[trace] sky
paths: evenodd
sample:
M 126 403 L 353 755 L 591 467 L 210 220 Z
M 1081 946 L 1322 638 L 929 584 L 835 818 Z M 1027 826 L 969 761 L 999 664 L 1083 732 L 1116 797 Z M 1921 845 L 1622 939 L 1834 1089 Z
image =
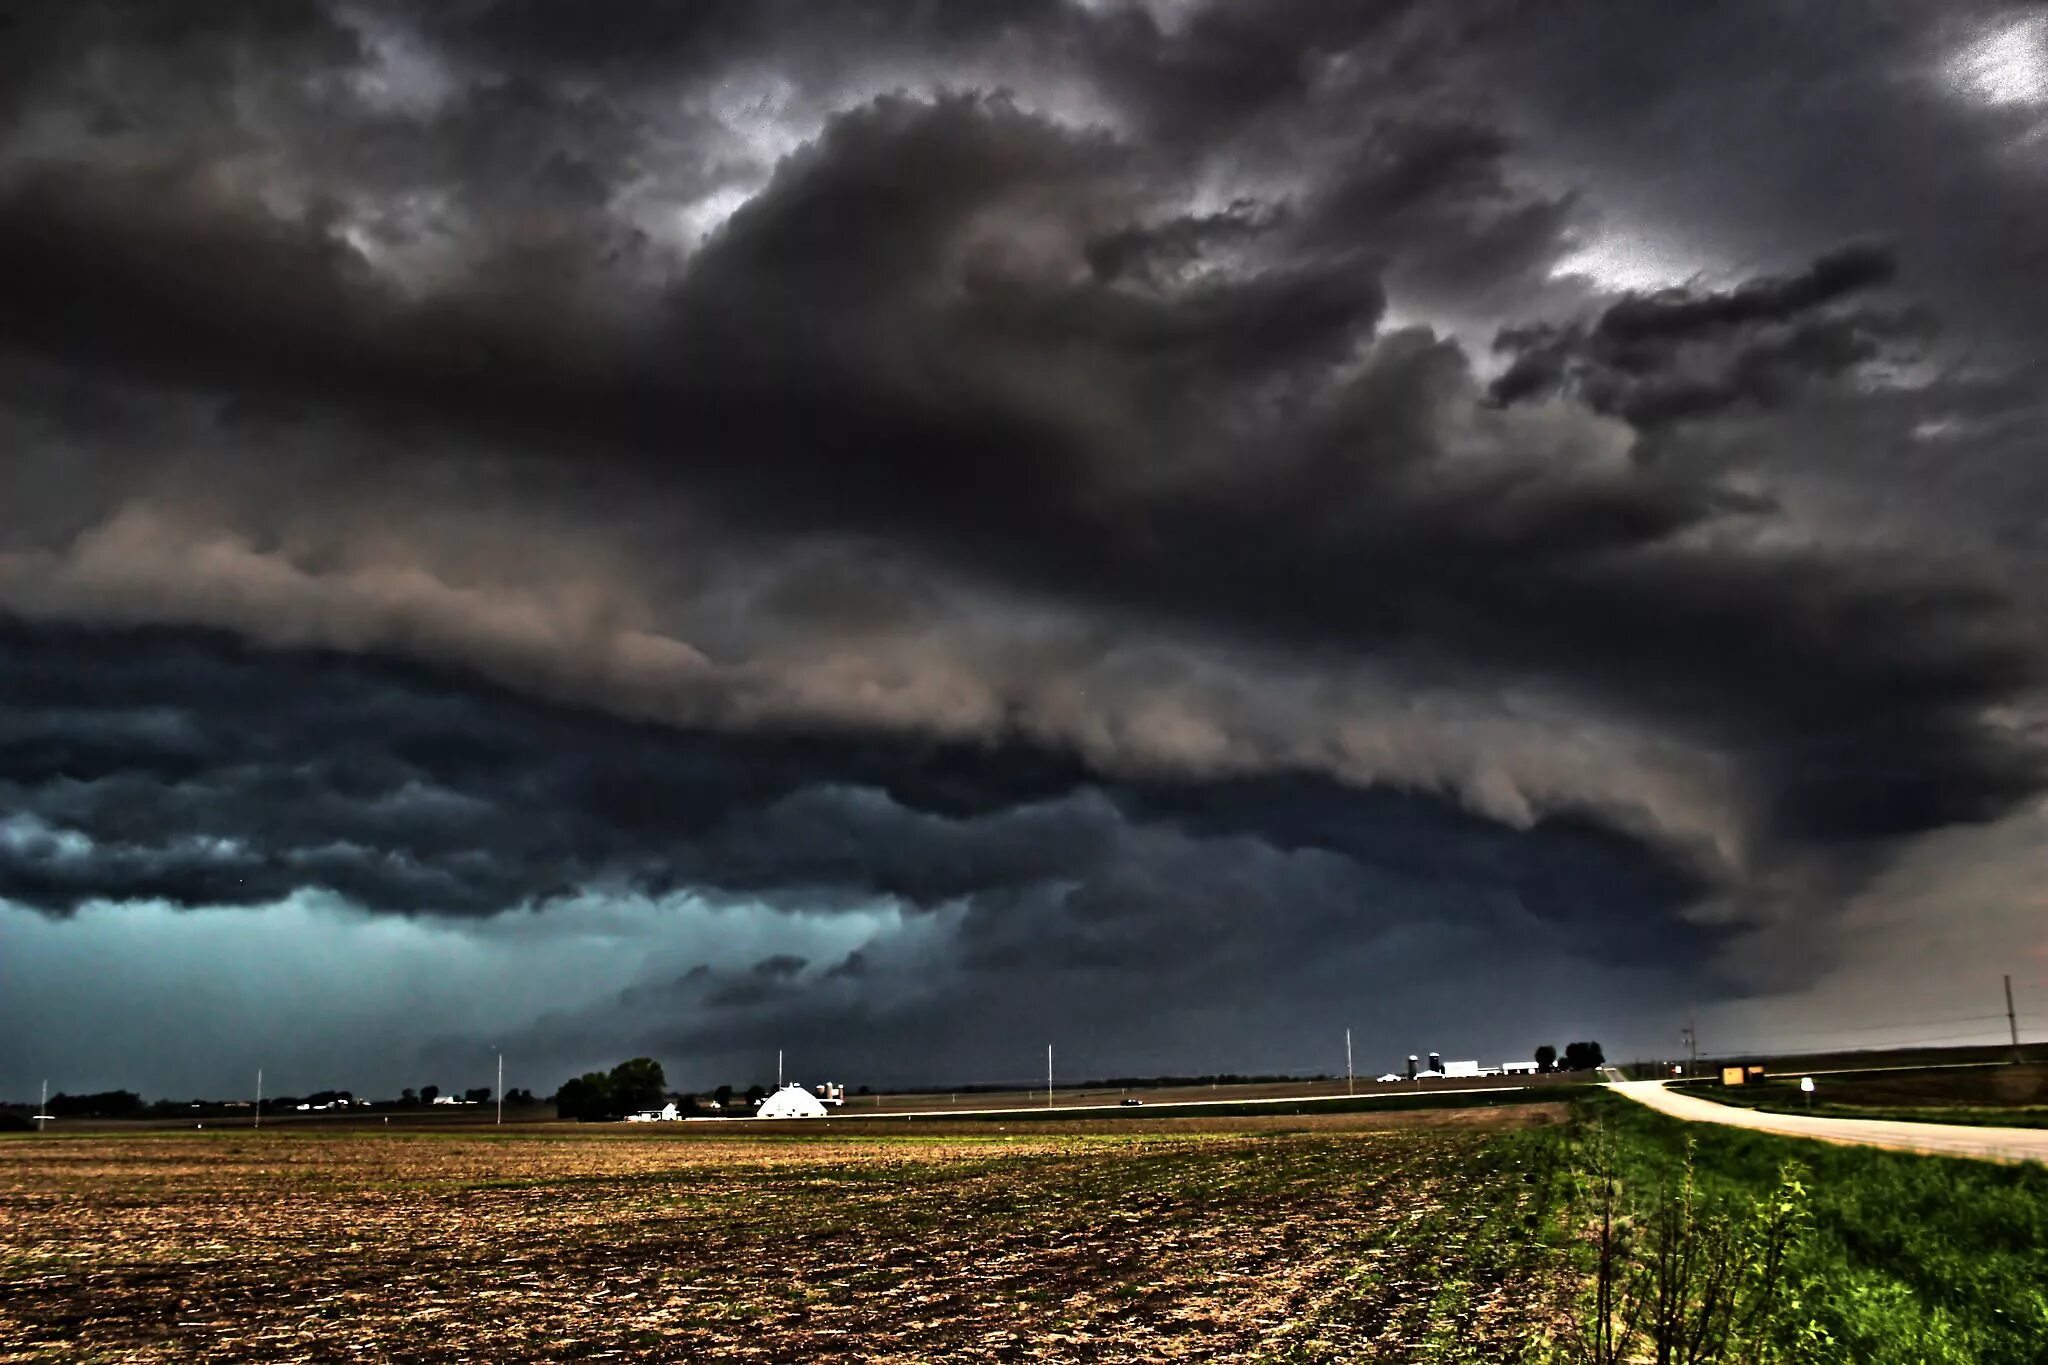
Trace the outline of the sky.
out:
M 579 1070 L 649 1054 L 683 1087 L 794 1077 L 881 1086 L 1032 1079 L 1051 1043 L 1064 1075 L 1342 1070 L 1347 1027 L 1365 1075 L 1427 1050 L 1494 1061 L 1589 1037 L 1618 1057 L 1674 1055 L 1689 1015 L 1706 1049 L 2001 1040 L 2007 973 L 2023 1020 L 2048 1028 L 2048 425 L 2048 11 L 2002 4 L 1205 3 L 1200 0 L 622 0 L 0 2 L 0 1096 L 123 1087 L 154 1095 L 353 1089 L 505 1082 L 545 1093 Z

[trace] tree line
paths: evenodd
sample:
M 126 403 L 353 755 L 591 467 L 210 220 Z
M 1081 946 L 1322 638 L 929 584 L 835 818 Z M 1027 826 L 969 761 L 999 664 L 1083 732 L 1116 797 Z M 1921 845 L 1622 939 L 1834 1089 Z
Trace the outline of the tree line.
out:
M 1595 1071 L 1605 1064 L 1604 1052 L 1597 1041 L 1568 1042 L 1561 1057 L 1554 1045 L 1545 1044 L 1535 1049 L 1533 1058 L 1540 1073 Z

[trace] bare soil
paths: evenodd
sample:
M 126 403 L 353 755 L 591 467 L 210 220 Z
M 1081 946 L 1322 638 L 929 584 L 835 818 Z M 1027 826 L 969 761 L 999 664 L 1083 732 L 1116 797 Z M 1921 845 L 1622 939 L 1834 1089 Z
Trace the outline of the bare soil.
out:
M 1568 1313 L 1573 1283 L 1561 1255 L 1531 1235 L 1547 1179 L 1530 1127 L 1557 1121 L 1554 1107 L 1526 1106 L 1461 1120 L 1444 1112 L 1187 1121 L 902 1133 L 835 1131 L 549 1129 L 498 1132 L 160 1132 L 0 1140 L 0 1360 L 488 1360 L 622 1357 L 677 1360 L 1505 1360 Z

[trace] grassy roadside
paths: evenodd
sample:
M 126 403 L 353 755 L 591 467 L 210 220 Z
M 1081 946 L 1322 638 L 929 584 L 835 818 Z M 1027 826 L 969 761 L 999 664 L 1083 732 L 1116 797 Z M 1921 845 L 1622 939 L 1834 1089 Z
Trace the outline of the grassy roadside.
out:
M 1833 1146 L 1702 1124 L 1683 1124 L 1614 1096 L 1583 1100 L 1571 1139 L 1574 1169 L 1591 1171 L 1604 1151 L 1619 1179 L 1625 1209 L 1638 1224 L 1684 1180 L 1688 1139 L 1692 1144 L 1691 1171 L 1701 1208 L 1756 1209 L 1788 1197 L 1797 1203 L 1799 1227 L 1783 1265 L 1784 1296 L 1772 1326 L 1743 1359 L 1785 1359 L 1865 1365 L 1922 1365 L 1933 1362 L 2033 1365 L 2048 1358 L 2048 1170 Z M 1590 1184 L 1583 1184 L 1573 1210 L 1582 1227 L 1592 1215 Z M 1797 1184 L 1783 1184 L 1789 1166 Z

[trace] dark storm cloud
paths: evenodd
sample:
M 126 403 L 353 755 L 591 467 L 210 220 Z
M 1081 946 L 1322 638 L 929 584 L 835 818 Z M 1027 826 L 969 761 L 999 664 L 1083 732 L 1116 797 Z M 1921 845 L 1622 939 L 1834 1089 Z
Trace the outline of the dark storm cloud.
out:
M 1486 434 L 1503 456 L 1468 472 L 1439 471 L 1449 415 L 1478 409 L 1478 389 L 1458 348 L 1417 334 L 1372 335 L 1383 306 L 1376 275 L 1349 252 L 1293 251 L 1226 276 L 1160 287 L 1068 273 L 1104 236 L 1133 221 L 1134 148 L 977 98 L 886 99 L 839 118 L 727 224 L 664 298 L 658 327 L 533 325 L 540 299 L 480 293 L 426 305 L 400 298 L 316 220 L 283 223 L 198 185 L 48 171 L 22 179 L 0 207 L 0 256 L 20 302 L 4 335 L 41 353 L 160 378 L 403 413 L 550 452 L 563 442 L 643 478 L 718 497 L 730 514 L 775 532 L 854 529 L 891 535 L 993 580 L 1141 609 L 1239 636 L 1382 657 L 1417 651 L 1485 675 L 1566 674 L 1572 685 L 1720 744 L 1754 748 L 1803 810 L 1841 791 L 1826 767 L 1881 735 L 1903 736 L 1899 754 L 1860 764 L 1853 816 L 1811 815 L 1813 828 L 1911 829 L 1922 814 L 1990 813 L 2031 785 L 2031 761 L 1972 729 L 1971 715 L 2037 678 L 2029 631 L 1986 592 L 1936 577 L 1868 573 L 1809 554 L 1720 558 L 1668 548 L 1673 539 L 1755 510 L 1709 481 L 1649 469 L 1587 479 L 1519 459 L 1513 425 Z M 1604 312 L 1577 349 L 1592 402 L 1647 419 L 1710 409 L 1869 357 L 1871 315 L 1811 317 L 1883 276 L 1883 257 L 1854 248 L 1799 276 L 1713 296 L 1621 301 Z M 1462 203 L 1471 174 L 1420 175 L 1399 194 L 1418 205 L 1438 186 Z M 1730 353 L 1702 380 L 1658 373 L 1700 346 Z M 988 231 L 1029 234 L 1034 221 L 1048 243 L 1037 261 Z M 1453 139 L 1449 162 L 1482 166 L 1497 148 Z M 1890 610 L 1927 625 L 1914 637 L 1867 628 Z M 1528 345 L 1547 356 L 1578 343 L 1537 334 Z
M 64 914 L 95 900 L 157 899 L 192 905 L 258 905 L 317 888 L 374 911 L 481 917 L 574 895 L 716 894 L 814 912 L 894 906 L 943 921 L 947 971 L 985 977 L 1029 968 L 1055 996 L 1079 989 L 1069 976 L 1128 968 L 1186 980 L 1235 957 L 1241 971 L 1298 959 L 1334 934 L 1364 950 L 1437 923 L 1511 942 L 1567 942 L 1602 962 L 1655 963 L 1706 948 L 1718 935 L 1671 919 L 1699 884 L 1648 847 L 1569 822 L 1518 833 L 1435 800 L 1302 780 L 1225 785 L 1099 782 L 1053 755 L 799 736 L 690 734 L 611 722 L 440 679 L 317 656 L 251 652 L 216 637 L 11 627 L 0 681 L 22 707 L 0 732 L 0 897 Z M 870 967 L 860 955 L 834 963 L 779 951 L 734 974 L 695 972 L 684 982 L 710 1011 L 755 1010 L 824 981 L 855 981 Z
M 2007 814 L 2041 789 L 2040 480 L 2023 472 L 2039 323 L 1985 279 L 2042 248 L 2027 219 L 2029 96 L 1978 98 L 1944 66 L 2005 12 L 1552 6 L 742 4 L 577 6 L 478 0 L 444 7 L 11 7 L 0 54 L 19 128 L 0 142 L 0 421 L 17 450 L 1 471 L 0 608 L 23 612 L 6 662 L 4 895 L 58 913 L 100 898 L 257 905 L 317 885 L 375 911 L 477 917 L 603 887 L 761 897 L 786 910 L 888 901 L 956 934 L 942 1008 L 962 1009 L 962 978 L 1053 964 L 1131 973 L 1176 924 L 1232 943 L 1239 912 L 1277 924 L 1267 963 L 1360 922 L 1378 936 L 1438 918 L 1599 940 L 1620 959 L 1698 947 L 1698 905 L 1741 924 L 1787 885 L 1840 889 L 1901 838 Z M 910 970 L 874 948 L 696 984 L 732 1012 Z M 421 676 L 290 649 L 238 657 L 175 629 L 199 625 L 424 664 Z M 1669 287 L 1620 286 L 1599 274 L 1616 241 L 1677 262 Z M 1265 710 L 1192 702 L 1203 698 L 1295 690 Z M 1176 662 L 1094 667 L 1125 645 Z M 67 634 L 71 619 L 172 630 Z M 1692 785 L 1638 782 L 1670 757 Z M 1935 507 L 1932 453 L 1959 492 Z
M 1304 208 L 1303 238 L 1321 248 L 1370 251 L 1395 272 L 1396 278 L 1429 294 L 1458 294 L 1499 287 L 1545 269 L 1560 255 L 1577 211 L 1571 194 L 1543 194 L 1516 183 L 1510 170 L 1515 143 L 1498 127 L 1437 117 L 1389 117 L 1344 146 Z
M 1874 245 L 1852 245 L 1822 256 L 1798 276 L 1757 278 L 1725 292 L 1675 289 L 1627 297 L 1606 307 L 1590 324 L 1539 324 L 1503 330 L 1494 349 L 1513 356 L 1512 365 L 1490 385 L 1490 395 L 1499 404 L 1551 396 L 1566 388 L 1598 410 L 1618 415 L 1645 431 L 1677 420 L 1707 416 L 1743 402 L 1769 407 L 1791 402 L 1805 385 L 1838 378 L 1910 341 L 1923 339 L 1932 324 L 1926 316 L 1896 309 L 1831 306 L 1896 280 L 1894 255 Z

